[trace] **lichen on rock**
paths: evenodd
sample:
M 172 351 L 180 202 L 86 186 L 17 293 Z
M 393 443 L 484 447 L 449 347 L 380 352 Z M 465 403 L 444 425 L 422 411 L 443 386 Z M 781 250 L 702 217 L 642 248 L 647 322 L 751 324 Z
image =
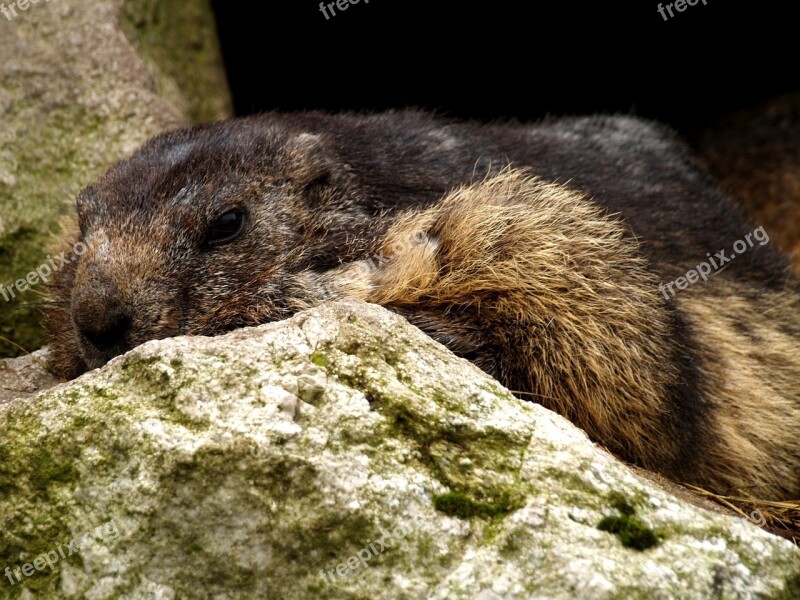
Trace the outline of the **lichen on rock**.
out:
M 740 519 L 700 509 L 641 479 L 562 418 L 533 403 L 519 400 L 467 361 L 458 358 L 399 317 L 377 306 L 351 302 L 328 304 L 281 322 L 210 338 L 179 338 L 150 342 L 75 381 L 11 404 L 0 416 L 0 568 L 20 566 L 61 543 L 112 521 L 120 534 L 113 540 L 95 540 L 79 553 L 13 585 L 0 580 L 0 598 L 27 598 L 25 588 L 43 598 L 602 598 L 789 598 L 800 580 L 800 549 Z M 598 526 L 599 522 L 636 523 L 635 544 Z M 642 545 L 643 531 L 653 532 L 655 543 Z

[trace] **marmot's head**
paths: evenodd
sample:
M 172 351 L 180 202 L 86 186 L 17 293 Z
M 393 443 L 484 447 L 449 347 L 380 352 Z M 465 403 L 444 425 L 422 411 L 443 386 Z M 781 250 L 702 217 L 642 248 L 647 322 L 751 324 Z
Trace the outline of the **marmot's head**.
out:
M 287 318 L 315 294 L 308 286 L 310 275 L 338 264 L 348 253 L 364 253 L 365 235 L 354 235 L 353 229 L 369 221 L 357 205 L 347 170 L 338 166 L 323 137 L 292 126 L 290 119 L 271 119 L 262 117 L 200 127 L 159 136 L 87 188 L 77 198 L 78 236 L 71 241 L 81 249 L 67 252 L 68 264 L 56 274 L 45 321 L 51 341 L 51 370 L 70 379 L 148 340 L 183 334 L 212 335 L 243 326 Z

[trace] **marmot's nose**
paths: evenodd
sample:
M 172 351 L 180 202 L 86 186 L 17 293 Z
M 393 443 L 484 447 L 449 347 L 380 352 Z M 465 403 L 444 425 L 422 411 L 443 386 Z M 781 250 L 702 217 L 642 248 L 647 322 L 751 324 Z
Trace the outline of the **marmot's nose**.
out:
M 91 343 L 100 350 L 107 350 L 122 345 L 131 327 L 132 321 L 130 317 L 121 310 L 116 309 L 110 310 L 106 309 L 101 316 L 96 316 L 88 322 L 77 323 L 81 334 Z
M 96 302 L 90 302 L 73 303 L 73 321 L 80 334 L 90 343 L 101 352 L 106 352 L 123 348 L 132 325 L 132 318 L 118 301 L 110 300 L 101 305 Z

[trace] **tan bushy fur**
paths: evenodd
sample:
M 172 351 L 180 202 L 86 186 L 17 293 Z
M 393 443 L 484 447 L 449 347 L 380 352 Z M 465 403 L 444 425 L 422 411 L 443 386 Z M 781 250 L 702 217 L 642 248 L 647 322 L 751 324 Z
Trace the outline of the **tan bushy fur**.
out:
M 767 298 L 760 310 L 730 287 L 697 286 L 679 302 L 704 341 L 702 396 L 710 411 L 702 426 L 706 452 L 687 473 L 670 467 L 682 451 L 665 424 L 671 410 L 667 395 L 679 376 L 670 357 L 678 340 L 669 339 L 666 302 L 658 289 L 659 282 L 621 221 L 607 215 L 583 195 L 563 186 L 544 182 L 509 169 L 496 178 L 456 190 L 432 208 L 405 213 L 389 230 L 377 252 L 389 260 L 378 270 L 354 263 L 329 274 L 343 294 L 377 303 L 404 314 L 434 337 L 477 363 L 508 386 L 567 417 L 616 454 L 682 481 L 696 482 L 720 492 L 757 486 L 761 494 L 780 497 L 795 493 L 800 452 L 792 424 L 800 423 L 800 354 L 796 338 L 780 332 L 780 320 L 796 313 L 797 299 L 788 293 Z M 750 320 L 759 342 L 747 338 L 736 326 L 743 320 Z M 422 230 L 428 238 L 422 244 L 408 244 Z
M 713 403 L 713 428 L 720 443 L 709 444 L 698 481 L 720 481 L 715 489 L 723 494 L 743 490 L 758 497 L 789 499 L 800 498 L 797 487 L 800 451 L 797 426 L 800 421 L 800 349 L 796 335 L 789 332 L 799 324 L 800 302 L 793 292 L 762 292 L 755 301 L 748 298 L 747 290 L 728 282 L 716 282 L 712 289 L 678 298 L 702 344 L 702 362 L 709 401 Z

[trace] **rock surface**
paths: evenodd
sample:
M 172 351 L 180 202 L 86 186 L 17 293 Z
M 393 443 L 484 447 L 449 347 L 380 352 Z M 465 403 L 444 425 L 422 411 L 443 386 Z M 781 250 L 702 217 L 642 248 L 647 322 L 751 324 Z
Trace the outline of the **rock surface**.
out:
M 13 359 L 0 360 L 0 411 L 11 404 L 13 400 L 26 399 L 59 383 L 57 379 L 47 371 L 47 349 L 42 349 L 30 355 Z
M 299 314 L 290 320 L 213 338 L 180 338 L 150 342 L 75 381 L 13 404 L 0 417 L 0 569 L 11 568 L 0 580 L 0 598 L 463 598 L 487 600 L 514 598 L 800 598 L 800 549 L 746 521 L 695 508 L 640 478 L 562 418 L 534 404 L 518 400 L 491 379 L 390 312 L 373 305 L 336 302 Z
M 42 0 L 37 3 L 22 3 L 26 10 L 4 2 L 5 12 L 0 11 L 0 230 L 0 289 L 26 278 L 37 267 L 44 264 L 60 230 L 59 223 L 71 212 L 76 192 L 106 168 L 161 131 L 199 121 L 228 117 L 231 111 L 209 0 L 174 2 L 167 0 Z M 21 346 L 31 351 L 43 343 L 37 306 L 43 286 L 39 282 L 31 289 L 0 295 L 0 334 L 15 344 L 0 339 L 0 357 L 17 355 Z

